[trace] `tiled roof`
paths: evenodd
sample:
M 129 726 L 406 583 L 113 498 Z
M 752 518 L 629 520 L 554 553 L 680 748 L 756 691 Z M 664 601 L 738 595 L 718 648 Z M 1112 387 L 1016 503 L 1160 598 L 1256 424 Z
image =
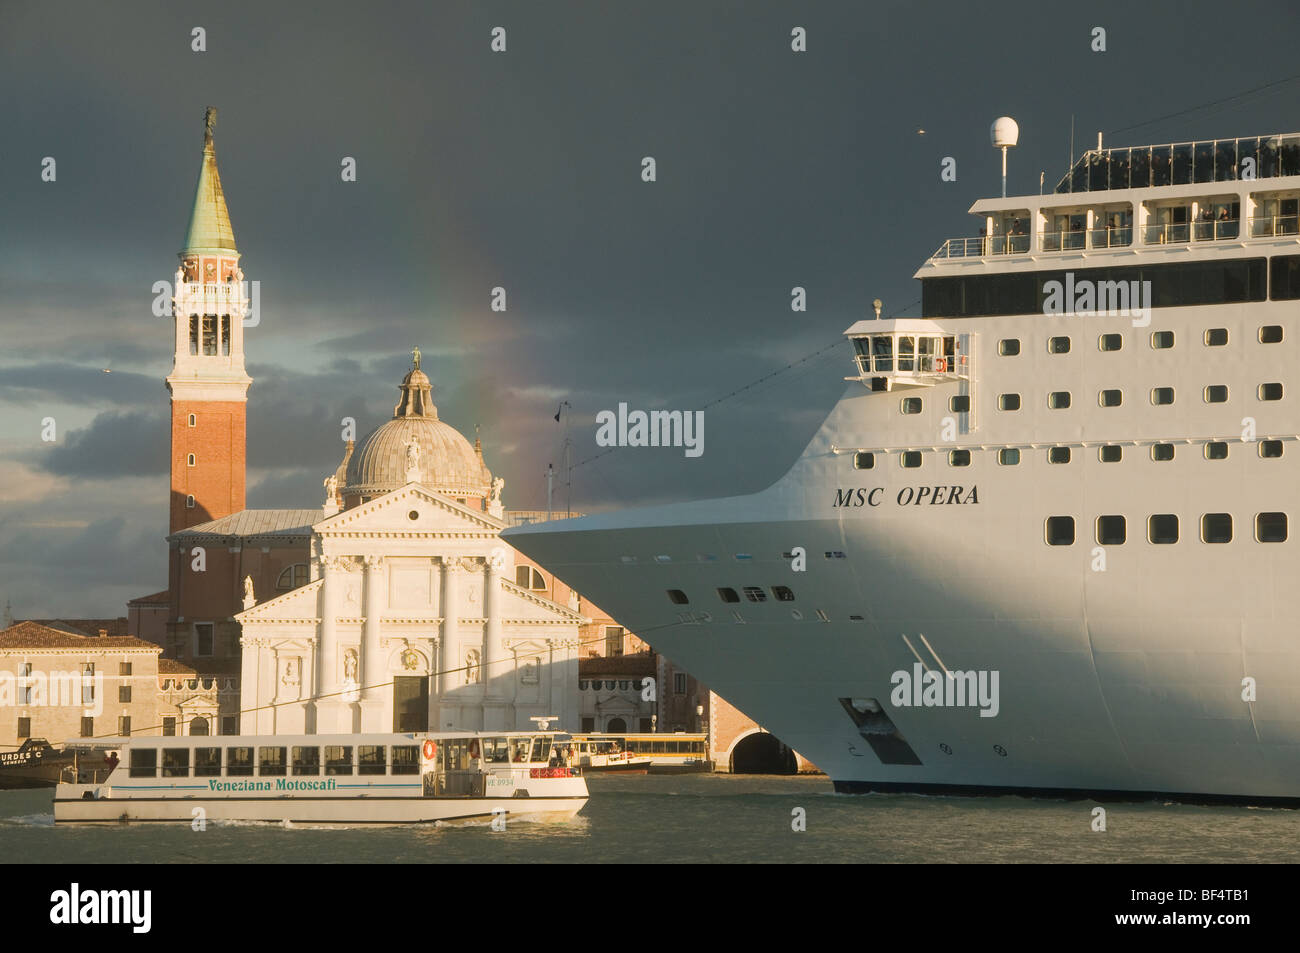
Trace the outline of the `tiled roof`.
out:
M 169 675 L 192 676 L 197 674 L 195 669 L 175 659 L 160 657 L 158 661 L 158 674 L 161 676 Z
M 196 525 L 173 534 L 169 539 L 181 537 L 191 538 L 200 536 L 213 537 L 310 537 L 312 526 L 323 518 L 322 509 L 271 509 L 259 510 L 247 509 L 219 519 Z
M 77 635 L 99 636 L 101 629 L 110 637 L 128 636 L 128 621 L 125 616 L 113 619 L 49 619 L 15 620 L 16 621 L 30 621 L 43 626 Z
M 656 665 L 654 654 L 646 652 L 618 656 L 579 658 L 579 678 L 585 679 L 596 676 L 617 676 L 638 677 L 655 675 Z
M 17 623 L 9 628 L 0 631 L 0 649 L 64 648 L 83 649 L 93 652 L 109 650 L 151 650 L 161 653 L 161 648 L 156 644 L 128 636 L 92 637 L 54 628 L 30 620 Z
M 152 605 L 169 604 L 170 600 L 170 590 L 164 590 L 147 596 L 138 597 L 129 601 L 126 605 Z

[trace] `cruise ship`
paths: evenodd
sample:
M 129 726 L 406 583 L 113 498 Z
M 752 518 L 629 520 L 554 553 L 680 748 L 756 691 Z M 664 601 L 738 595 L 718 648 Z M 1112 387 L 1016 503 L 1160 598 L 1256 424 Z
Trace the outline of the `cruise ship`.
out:
M 1289 517 L 1300 503 L 1300 380 L 1290 376 L 1300 356 L 1300 133 L 1119 148 L 1098 146 L 1082 154 L 1051 193 L 978 200 L 971 208 L 978 236 L 945 240 L 915 274 L 922 288 L 921 317 L 868 317 L 844 331 L 854 346 L 843 395 L 785 476 L 757 494 L 649 507 L 515 527 L 502 536 L 587 596 L 826 772 L 838 790 L 1300 804 L 1300 634 L 1290 593 L 1300 580 L 1299 541 L 1289 539 Z M 1016 124 L 1004 118 L 993 125 L 994 146 L 1015 145 Z

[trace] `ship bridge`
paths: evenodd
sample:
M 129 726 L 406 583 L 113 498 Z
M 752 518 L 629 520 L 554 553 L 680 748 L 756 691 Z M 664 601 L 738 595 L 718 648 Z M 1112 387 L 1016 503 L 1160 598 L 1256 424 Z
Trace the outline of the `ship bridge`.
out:
M 933 320 L 910 318 L 860 320 L 843 333 L 854 343 L 857 374 L 844 379 L 859 380 L 872 391 L 888 391 L 898 387 L 922 387 L 956 381 L 970 382 L 972 348 L 969 334 L 955 334 Z

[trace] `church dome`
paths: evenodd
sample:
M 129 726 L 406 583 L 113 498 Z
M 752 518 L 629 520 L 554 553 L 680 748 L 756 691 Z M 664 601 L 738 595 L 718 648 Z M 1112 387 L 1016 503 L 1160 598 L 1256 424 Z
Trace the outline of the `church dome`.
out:
M 400 383 L 401 396 L 391 419 L 366 436 L 350 455 L 346 465 L 346 481 L 342 494 L 349 506 L 417 481 L 432 490 L 458 497 L 487 497 L 491 490 L 492 476 L 482 461 L 481 450 L 476 450 L 460 432 L 438 419 L 437 410 L 431 399 L 432 386 L 428 377 L 420 368 L 417 355 L 415 366 Z M 409 479 L 411 468 L 418 472 L 416 480 Z

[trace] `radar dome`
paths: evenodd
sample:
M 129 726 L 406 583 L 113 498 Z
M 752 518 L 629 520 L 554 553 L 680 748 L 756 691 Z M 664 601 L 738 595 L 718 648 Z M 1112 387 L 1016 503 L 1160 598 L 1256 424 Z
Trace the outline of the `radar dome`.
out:
M 1013 147 L 1017 145 L 1019 129 L 1015 120 L 1009 117 L 1001 117 L 994 121 L 990 129 L 993 148 Z

